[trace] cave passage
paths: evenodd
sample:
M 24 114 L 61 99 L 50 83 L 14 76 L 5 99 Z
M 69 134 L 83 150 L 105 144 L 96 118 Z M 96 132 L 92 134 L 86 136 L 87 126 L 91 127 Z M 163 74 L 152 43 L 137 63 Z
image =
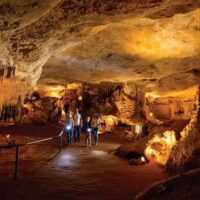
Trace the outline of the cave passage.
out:
M 104 200 L 122 200 L 126 199 L 145 200 L 200 200 L 200 164 L 200 0 L 41 0 L 0 0 L 0 200 Z
M 22 147 L 20 151 L 19 170 L 19 177 L 17 181 L 12 181 L 13 164 L 14 166 L 12 150 L 5 150 L 1 156 L 0 167 L 1 178 L 0 183 L 0 188 L 1 198 L 10 200 L 15 199 L 71 199 L 132 199 L 137 193 L 151 184 L 157 181 L 164 179 L 169 176 L 159 166 L 154 163 L 150 163 L 146 165 L 133 167 L 134 166 L 127 165 L 127 161 L 117 157 L 114 154 L 115 149 L 121 144 L 123 140 L 113 135 L 100 136 L 100 145 L 91 149 L 85 148 L 84 136 L 80 139 L 83 141 L 79 144 L 74 144 L 68 148 L 63 142 L 63 151 L 57 156 L 58 151 L 55 142 L 51 144 L 47 143 L 37 146 Z M 27 141 L 44 137 L 56 135 L 60 129 L 54 127 L 48 126 L 41 127 L 29 125 L 23 126 L 10 127 L 2 129 L 1 141 L 7 132 L 17 134 L 17 141 Z

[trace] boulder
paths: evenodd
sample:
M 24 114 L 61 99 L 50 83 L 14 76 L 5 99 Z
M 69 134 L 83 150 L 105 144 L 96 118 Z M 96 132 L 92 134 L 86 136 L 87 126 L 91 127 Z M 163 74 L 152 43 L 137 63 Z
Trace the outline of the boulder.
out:
M 48 118 L 48 112 L 42 111 L 37 111 L 33 113 L 32 119 L 32 123 L 36 124 L 37 125 L 43 125 L 47 124 Z
M 176 199 L 183 200 L 199 200 L 200 194 L 199 186 L 200 182 L 200 170 L 198 169 L 199 170 L 195 170 L 187 172 L 187 173 L 175 176 L 168 179 L 152 185 L 148 188 L 145 190 L 141 192 L 136 196 L 135 200 L 178 200 Z
M 146 145 L 149 139 L 148 136 L 145 137 L 138 140 L 132 141 L 134 142 L 129 142 L 122 145 L 117 149 L 116 154 L 117 155 L 123 158 L 128 159 L 134 159 L 132 158 L 136 159 L 141 158 L 144 154 L 144 150 L 145 152 Z
M 59 121 L 59 117 L 56 111 L 52 111 L 50 115 L 50 122 L 53 123 L 58 123 Z
M 52 101 L 50 97 L 43 97 L 41 103 L 44 110 L 49 111 L 53 110 L 53 108 Z

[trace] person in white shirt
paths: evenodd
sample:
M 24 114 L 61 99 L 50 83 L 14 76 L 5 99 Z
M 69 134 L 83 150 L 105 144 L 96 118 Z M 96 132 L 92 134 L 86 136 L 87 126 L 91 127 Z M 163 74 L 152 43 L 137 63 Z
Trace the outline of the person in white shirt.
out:
M 94 136 L 95 145 L 99 144 L 98 143 L 98 132 L 100 128 L 101 124 L 101 122 L 100 118 L 96 113 L 92 118 L 91 123 L 93 136 Z
M 80 113 L 79 112 L 78 108 L 77 107 L 76 112 L 74 116 L 74 141 L 76 142 L 80 142 L 81 127 L 82 122 L 82 118 Z

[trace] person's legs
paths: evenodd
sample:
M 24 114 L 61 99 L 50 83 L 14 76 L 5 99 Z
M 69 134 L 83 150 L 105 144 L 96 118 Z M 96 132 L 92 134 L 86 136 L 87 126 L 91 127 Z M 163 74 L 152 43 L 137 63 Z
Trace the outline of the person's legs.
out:
M 74 126 L 74 142 L 78 141 L 77 140 L 77 126 Z
M 89 133 L 88 140 L 89 145 L 88 143 L 89 147 L 91 147 L 91 133 Z
M 72 130 L 70 130 L 69 133 L 69 144 L 73 143 L 72 142 Z
M 86 147 L 88 147 L 88 137 L 87 133 L 85 137 L 86 141 Z
M 80 142 L 80 138 L 81 128 L 79 125 L 77 128 L 77 141 Z
M 95 144 L 98 145 L 98 131 L 96 134 L 96 140 Z
M 99 144 L 98 143 L 98 128 L 95 128 L 94 136 L 95 140 L 95 145 Z
M 71 143 L 70 142 L 70 135 L 69 131 L 66 132 L 67 138 L 67 144 Z
M 73 138 L 74 132 L 72 128 L 71 133 L 71 145 L 73 141 Z

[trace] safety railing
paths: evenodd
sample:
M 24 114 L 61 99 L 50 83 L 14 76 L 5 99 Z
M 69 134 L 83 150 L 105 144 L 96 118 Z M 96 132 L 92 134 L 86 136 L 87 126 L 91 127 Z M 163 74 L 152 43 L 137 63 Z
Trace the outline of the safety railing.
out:
M 65 132 L 61 131 L 59 135 L 56 136 L 43 139 L 30 142 L 26 143 L 18 144 L 12 144 L 4 145 L 0 146 L 0 150 L 2 149 L 6 149 L 15 148 L 15 161 L 14 176 L 13 174 L 14 180 L 17 180 L 18 176 L 18 172 L 19 158 L 19 151 L 20 147 L 26 146 L 39 144 L 44 142 L 56 139 L 59 139 L 59 146 L 58 144 L 59 149 L 59 153 L 60 153 L 62 149 L 63 133 Z

